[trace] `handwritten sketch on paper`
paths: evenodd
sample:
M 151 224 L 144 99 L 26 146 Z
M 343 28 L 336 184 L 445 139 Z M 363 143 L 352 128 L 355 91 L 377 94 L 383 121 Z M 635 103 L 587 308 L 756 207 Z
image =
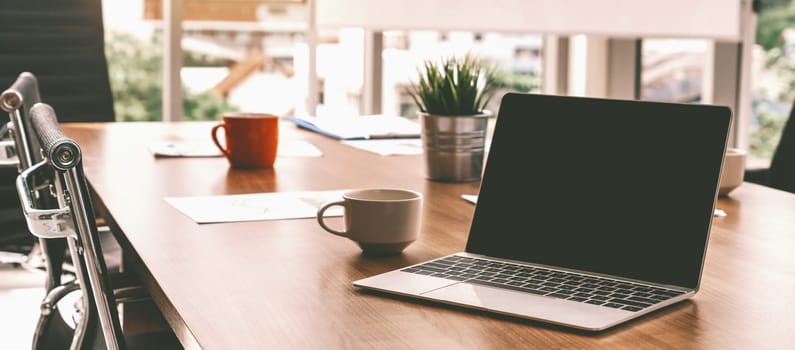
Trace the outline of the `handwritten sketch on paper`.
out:
M 167 202 L 199 224 L 228 222 L 312 218 L 316 216 L 317 211 L 324 203 L 342 199 L 343 190 L 330 190 L 328 191 L 307 191 L 260 193 L 233 195 L 172 197 L 164 198 Z M 342 207 L 333 207 L 326 211 L 326 216 L 340 216 L 344 213 Z

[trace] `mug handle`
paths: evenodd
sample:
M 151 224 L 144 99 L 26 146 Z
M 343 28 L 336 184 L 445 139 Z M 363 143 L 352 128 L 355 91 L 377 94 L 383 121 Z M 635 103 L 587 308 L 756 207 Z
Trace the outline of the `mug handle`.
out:
M 211 135 L 214 143 L 219 149 L 227 158 L 230 156 L 228 151 L 220 144 L 217 137 L 217 133 L 218 129 L 223 128 L 225 129 L 225 124 L 221 123 L 216 125 L 211 129 Z
M 325 204 L 320 208 L 318 209 L 317 214 L 317 220 L 320 226 L 325 230 L 333 234 L 344 237 L 347 237 L 347 231 L 340 231 L 333 229 L 326 225 L 323 219 L 324 218 L 324 214 L 326 210 L 333 206 L 342 206 L 344 209 L 344 201 L 337 201 L 331 202 Z

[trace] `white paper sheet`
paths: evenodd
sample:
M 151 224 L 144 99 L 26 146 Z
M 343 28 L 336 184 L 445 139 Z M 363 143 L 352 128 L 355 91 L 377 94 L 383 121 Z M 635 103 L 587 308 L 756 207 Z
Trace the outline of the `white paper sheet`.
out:
M 223 155 L 219 149 L 212 143 L 204 141 L 181 141 L 177 142 L 163 141 L 153 143 L 149 145 L 150 151 L 157 157 L 218 157 Z M 296 157 L 317 157 L 322 156 L 322 152 L 315 146 L 308 141 L 300 140 L 285 140 L 280 142 L 277 151 L 277 156 Z
M 353 147 L 378 154 L 383 156 L 404 155 L 419 155 L 423 154 L 422 141 L 421 139 L 416 138 L 414 139 L 379 139 L 357 140 L 341 140 L 342 143 Z M 484 146 L 484 151 L 489 153 L 491 140 L 487 139 Z
M 348 140 L 340 141 L 344 144 L 360 149 L 378 154 L 383 156 L 400 155 L 419 155 L 423 153 L 422 144 L 420 139 L 379 139 L 375 140 Z
M 318 210 L 324 203 L 342 199 L 342 193 L 346 190 L 331 190 L 327 191 L 308 191 L 261 193 L 234 195 L 171 197 L 164 198 L 167 202 L 199 224 L 229 222 L 271 220 L 306 218 L 315 218 Z M 344 213 L 342 207 L 333 207 L 326 211 L 325 216 L 340 216 Z
M 478 195 L 464 194 L 462 194 L 461 197 L 465 200 L 473 204 L 475 204 L 477 203 Z
M 421 132 L 419 124 L 406 118 L 400 116 L 386 115 L 362 115 L 364 116 L 346 117 L 340 116 L 336 117 L 294 116 L 286 117 L 286 120 L 294 122 L 300 127 L 340 140 L 398 138 L 419 138 Z

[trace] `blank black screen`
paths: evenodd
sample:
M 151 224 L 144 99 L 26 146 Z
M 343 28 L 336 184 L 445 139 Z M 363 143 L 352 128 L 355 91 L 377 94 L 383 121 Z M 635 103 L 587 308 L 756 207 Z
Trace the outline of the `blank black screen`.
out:
M 619 276 L 665 284 L 696 288 L 700 277 L 731 117 L 729 108 L 721 106 L 632 101 L 511 93 L 502 99 L 467 245 L 467 252 Z

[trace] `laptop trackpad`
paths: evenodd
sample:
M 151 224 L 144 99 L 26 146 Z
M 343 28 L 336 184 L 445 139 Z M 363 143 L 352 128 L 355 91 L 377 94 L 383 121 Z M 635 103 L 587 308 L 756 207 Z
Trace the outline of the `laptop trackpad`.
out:
M 504 314 L 545 321 L 580 328 L 595 330 L 601 329 L 631 316 L 631 312 L 600 306 L 519 292 L 510 290 L 505 290 L 462 282 L 422 294 L 422 296 L 464 306 L 474 306 L 475 308 L 494 311 Z
M 433 290 L 457 283 L 457 281 L 399 271 L 393 271 L 352 282 L 354 286 L 363 287 L 406 295 L 418 295 L 426 291 Z

